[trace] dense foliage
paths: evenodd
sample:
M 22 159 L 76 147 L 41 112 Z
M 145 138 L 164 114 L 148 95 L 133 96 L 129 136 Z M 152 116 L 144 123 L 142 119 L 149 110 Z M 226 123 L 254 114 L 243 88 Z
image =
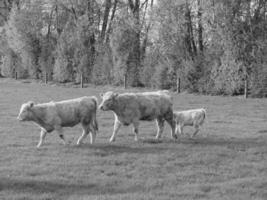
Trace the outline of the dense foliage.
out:
M 41 79 L 45 81 L 72 82 L 84 82 L 96 84 L 109 84 L 139 87 L 149 87 L 178 90 L 178 89 L 211 94 L 228 94 L 233 95 L 247 93 L 256 96 L 267 96 L 267 2 L 263 0 L 158 0 L 57 0 L 2 0 L 0 4 L 0 45 L 0 61 L 1 76 Z

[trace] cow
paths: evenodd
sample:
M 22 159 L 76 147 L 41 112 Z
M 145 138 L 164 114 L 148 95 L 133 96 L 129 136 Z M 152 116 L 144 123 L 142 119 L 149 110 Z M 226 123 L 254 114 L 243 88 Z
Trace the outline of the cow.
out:
M 133 124 L 135 137 L 135 141 L 138 141 L 138 129 L 140 120 L 149 121 L 156 120 L 158 129 L 157 132 L 156 139 L 160 138 L 162 134 L 164 126 L 164 123 L 166 120 L 171 127 L 172 133 L 172 138 L 177 139 L 175 132 L 175 122 L 173 119 L 173 108 L 172 98 L 168 91 L 145 92 L 143 93 L 125 93 L 119 94 L 112 91 L 109 91 L 101 95 L 102 99 L 101 103 L 98 108 L 104 111 L 113 111 L 115 119 L 114 124 L 114 128 L 113 133 L 110 139 L 110 142 L 114 142 L 117 133 L 121 125 L 128 125 Z
M 77 142 L 77 145 L 81 145 L 82 141 L 88 134 L 90 131 L 90 143 L 93 144 L 95 140 L 96 134 L 98 130 L 98 125 L 96 117 L 97 107 L 97 98 L 93 96 L 91 97 L 84 97 L 73 99 L 56 102 L 52 101 L 48 103 L 36 104 L 32 101 L 22 104 L 19 114 L 17 119 L 21 121 L 32 121 L 36 123 L 41 129 L 40 135 L 40 139 L 37 147 L 39 147 L 43 144 L 46 134 L 56 130 L 65 145 L 66 143 L 63 133 L 63 127 L 72 127 L 80 123 L 82 125 L 83 131 Z
M 206 111 L 204 108 L 200 108 L 200 109 L 187 110 L 183 111 L 175 111 L 174 114 L 174 119 L 176 123 L 176 126 L 175 133 L 178 134 L 178 130 L 180 134 L 183 135 L 183 127 L 186 126 L 192 126 L 196 129 L 195 130 L 192 136 L 193 138 L 199 131 L 201 126 L 204 122 L 206 117 Z

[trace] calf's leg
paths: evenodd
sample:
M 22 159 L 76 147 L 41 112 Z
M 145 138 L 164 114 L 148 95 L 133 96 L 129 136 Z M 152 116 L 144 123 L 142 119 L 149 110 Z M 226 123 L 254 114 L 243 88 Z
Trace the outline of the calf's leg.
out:
M 195 131 L 191 137 L 195 137 L 197 133 L 198 133 L 200 129 L 199 125 L 196 124 L 194 125 Z
M 57 132 L 64 145 L 66 145 L 66 143 L 64 135 L 63 128 L 61 127 L 56 127 L 55 129 Z
M 160 139 L 164 128 L 164 119 L 162 118 L 158 118 L 156 119 L 157 127 L 157 132 L 156 139 Z
M 177 136 L 179 132 L 180 135 L 183 135 L 183 126 L 180 124 L 177 124 L 176 126 L 175 133 Z
M 96 130 L 93 128 L 91 128 L 90 131 L 90 142 L 92 145 L 95 141 L 96 137 Z
M 138 141 L 138 132 L 139 122 L 137 119 L 134 123 L 133 121 L 134 131 L 135 137 L 135 141 Z
M 84 139 L 84 137 L 85 139 L 89 132 L 89 126 L 84 124 L 82 124 L 83 131 L 82 134 L 79 138 L 77 142 L 77 145 L 80 145 Z
M 177 135 L 175 133 L 176 126 L 176 122 L 174 121 L 173 117 L 167 117 L 166 120 L 169 125 L 170 125 L 171 129 L 171 134 L 173 139 L 177 139 Z
M 185 125 L 181 124 L 179 126 L 179 131 L 180 135 L 184 135 L 184 134 L 183 130 L 184 126 Z
M 115 118 L 114 125 L 114 129 L 112 135 L 110 139 L 110 142 L 114 142 L 115 140 L 116 135 L 119 130 L 119 129 L 121 126 L 121 124 L 119 120 Z
M 47 131 L 46 130 L 42 128 L 40 133 L 40 137 L 39 144 L 38 142 L 37 148 L 41 147 L 41 145 L 42 145 L 44 140 L 47 133 Z

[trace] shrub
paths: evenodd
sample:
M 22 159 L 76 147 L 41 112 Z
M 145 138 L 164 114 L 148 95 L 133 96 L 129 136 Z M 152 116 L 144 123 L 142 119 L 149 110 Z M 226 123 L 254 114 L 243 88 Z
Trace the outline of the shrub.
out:
M 55 62 L 54 70 L 53 72 L 53 76 L 54 80 L 61 82 L 68 82 L 73 80 L 73 69 L 71 64 L 66 58 L 62 57 L 58 57 Z
M 168 67 L 161 63 L 155 67 L 155 71 L 156 70 L 152 78 L 152 87 L 156 88 L 165 89 L 170 89 L 172 86 L 171 73 L 169 71 Z

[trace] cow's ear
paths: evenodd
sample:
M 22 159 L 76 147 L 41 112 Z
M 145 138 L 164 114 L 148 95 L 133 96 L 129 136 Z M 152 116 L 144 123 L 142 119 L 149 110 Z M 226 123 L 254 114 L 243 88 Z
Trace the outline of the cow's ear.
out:
M 28 103 L 30 107 L 33 107 L 34 105 L 34 103 L 35 102 L 31 101 Z

